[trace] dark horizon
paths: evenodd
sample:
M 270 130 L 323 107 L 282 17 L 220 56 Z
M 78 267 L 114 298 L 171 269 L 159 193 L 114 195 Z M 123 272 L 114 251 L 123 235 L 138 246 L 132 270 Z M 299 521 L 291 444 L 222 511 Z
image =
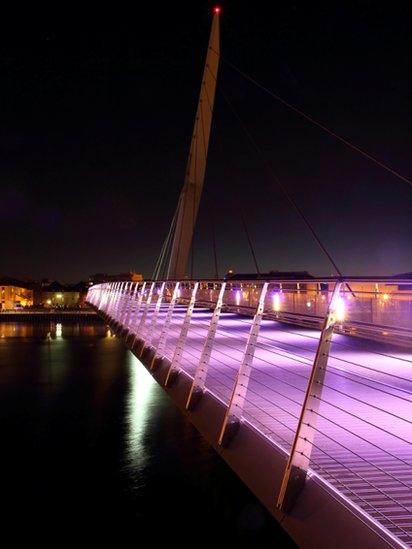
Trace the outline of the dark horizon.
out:
M 212 16 L 213 1 L 162 8 L 139 7 L 139 18 L 102 13 L 100 21 L 71 24 L 58 19 L 25 29 L 10 25 L 0 37 L 3 105 L 0 220 L 3 235 L 0 273 L 7 276 L 66 281 L 84 280 L 96 272 L 121 273 L 132 269 L 150 277 L 172 217 L 183 180 Z M 228 97 L 284 185 L 298 203 L 345 275 L 392 275 L 411 271 L 412 190 L 408 185 L 318 130 L 258 89 L 221 62 L 205 184 L 195 239 L 195 277 L 213 277 L 212 225 L 215 225 L 220 276 L 230 268 L 238 272 L 255 271 L 241 221 L 242 212 L 254 243 L 261 270 L 308 271 L 312 274 L 329 276 L 332 270 L 301 221 L 275 186 L 261 160 L 255 156 L 221 93 Z M 230 1 L 221 3 L 222 55 L 260 83 L 410 178 L 411 127 L 409 5 L 359 1 L 344 5 L 319 4 L 314 7 L 301 2 L 268 10 Z

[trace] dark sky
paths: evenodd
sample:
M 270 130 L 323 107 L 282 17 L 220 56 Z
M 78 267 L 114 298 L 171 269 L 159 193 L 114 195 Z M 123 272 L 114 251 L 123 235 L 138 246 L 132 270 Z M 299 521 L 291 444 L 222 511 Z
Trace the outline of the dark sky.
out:
M 1 226 L 0 273 L 16 276 L 49 277 L 73 282 L 95 272 L 123 272 L 132 268 L 150 276 L 171 220 L 183 179 L 211 21 L 211 2 L 170 3 L 168 7 L 153 3 L 133 11 L 113 5 L 109 12 L 52 14 L 24 27 L 18 17 L 4 23 L 0 35 L 1 107 L 0 220 Z M 222 55 L 257 80 L 411 179 L 412 121 L 410 12 L 407 3 L 364 1 L 323 3 L 297 2 L 221 2 Z M 392 274 L 412 270 L 412 187 L 369 162 L 289 111 L 222 63 L 217 85 L 234 105 L 274 170 L 315 227 L 345 274 Z M 195 242 L 195 276 L 213 275 L 212 226 L 214 217 L 220 270 L 253 271 L 253 263 L 240 220 L 243 211 L 262 269 L 303 270 L 329 275 L 332 271 L 306 229 L 277 188 L 260 159 L 253 152 L 220 91 L 217 95 L 204 192 Z

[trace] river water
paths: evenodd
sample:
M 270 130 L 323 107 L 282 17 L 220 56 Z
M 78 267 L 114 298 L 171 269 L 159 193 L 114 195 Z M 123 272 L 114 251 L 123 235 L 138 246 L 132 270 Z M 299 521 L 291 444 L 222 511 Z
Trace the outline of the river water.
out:
M 115 543 L 119 546 L 147 546 L 158 543 L 189 547 L 212 543 L 218 546 L 229 541 L 242 546 L 267 547 L 283 547 L 292 545 L 276 522 L 179 411 L 141 364 L 103 324 L 32 324 L 19 322 L 0 324 L 0 402 L 1 452 L 2 538 L 10 537 L 16 545 L 27 543 L 51 546 Z

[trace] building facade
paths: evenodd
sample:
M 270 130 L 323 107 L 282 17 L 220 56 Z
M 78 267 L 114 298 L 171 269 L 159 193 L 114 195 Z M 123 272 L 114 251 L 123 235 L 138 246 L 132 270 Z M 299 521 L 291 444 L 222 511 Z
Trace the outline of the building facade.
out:
M 76 308 L 85 306 L 85 300 L 87 293 L 88 286 L 84 283 L 79 283 L 75 285 L 65 285 L 56 281 L 48 285 L 44 286 L 43 285 L 41 297 L 42 305 L 47 308 Z
M 33 304 L 33 290 L 24 287 L 22 282 L 9 278 L 0 278 L 0 310 L 16 310 L 32 306 Z

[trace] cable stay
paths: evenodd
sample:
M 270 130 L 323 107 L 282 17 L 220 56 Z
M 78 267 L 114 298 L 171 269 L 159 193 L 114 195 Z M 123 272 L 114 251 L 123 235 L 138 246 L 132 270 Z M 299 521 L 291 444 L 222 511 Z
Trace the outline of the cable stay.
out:
M 256 141 L 253 137 L 235 108 L 222 89 L 220 87 L 220 92 L 234 115 L 246 136 L 249 143 L 252 147 L 254 151 L 263 163 L 273 180 L 280 189 L 288 201 L 309 230 L 315 241 L 335 270 L 338 275 L 342 277 L 343 276 L 342 272 L 326 247 L 322 242 L 316 231 L 311 223 L 295 200 L 292 197 L 273 170 L 271 165 L 263 153 Z
M 247 227 L 245 219 L 242 213 L 240 215 L 242 224 L 244 229 L 245 233 L 249 246 L 253 260 L 258 277 L 262 276 L 261 275 L 261 272 L 258 264 L 256 255 L 250 235 Z
M 347 138 L 339 134 L 303 111 L 299 108 L 287 101 L 243 71 L 231 62 L 221 56 L 221 58 L 225 63 L 227 65 L 247 80 L 289 109 L 296 113 L 300 116 L 326 133 L 339 141 L 388 172 L 404 182 L 412 186 L 412 180 L 409 178 L 403 175 L 376 157 Z

